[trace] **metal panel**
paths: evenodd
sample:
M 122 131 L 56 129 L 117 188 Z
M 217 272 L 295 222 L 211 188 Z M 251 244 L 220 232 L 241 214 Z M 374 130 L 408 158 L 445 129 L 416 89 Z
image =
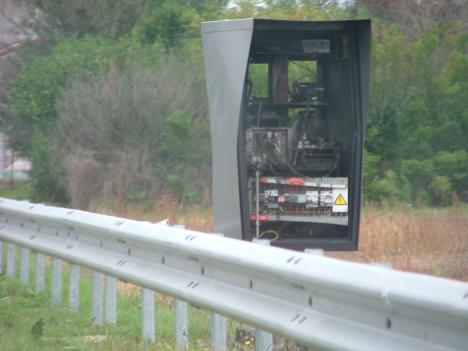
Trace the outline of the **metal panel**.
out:
M 213 194 L 214 230 L 222 233 L 229 237 L 242 238 L 237 161 L 237 145 L 239 129 L 239 120 L 244 82 L 253 28 L 253 19 L 202 23 L 202 33 L 207 87 L 211 128 L 213 168 Z
M 71 265 L 69 270 L 70 274 L 69 293 L 69 306 L 72 311 L 76 312 L 79 310 L 80 300 L 80 267 L 76 265 Z
M 0 240 L 47 254 L 189 302 L 195 305 L 250 324 L 272 333 L 280 334 L 307 346 L 330 350 L 464 350 L 468 344 L 468 284 L 460 282 L 392 270 L 291 251 L 193 231 L 84 212 L 38 205 L 33 206 L 10 200 L 0 200 Z M 94 237 L 98 240 L 93 245 L 89 237 Z

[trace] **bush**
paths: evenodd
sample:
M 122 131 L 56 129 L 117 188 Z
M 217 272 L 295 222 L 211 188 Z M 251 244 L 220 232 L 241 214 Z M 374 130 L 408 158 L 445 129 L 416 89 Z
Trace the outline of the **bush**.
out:
M 58 93 L 73 77 L 84 72 L 97 72 L 103 69 L 111 57 L 112 47 L 111 43 L 107 40 L 99 38 L 61 40 L 49 56 L 37 58 L 25 63 L 19 70 L 12 82 L 9 89 L 8 104 L 8 117 L 5 121 L 4 126 L 9 135 L 13 147 L 32 159 L 33 166 L 32 173 L 32 189 L 33 199 L 40 201 L 65 202 L 66 198 L 62 176 L 64 175 L 63 165 L 57 153 L 58 148 L 52 143 L 56 132 L 56 115 L 55 104 Z
M 64 175 L 63 168 L 58 157 L 58 152 L 51 136 L 46 136 L 39 131 L 35 131 L 32 142 L 34 146 L 31 153 L 32 168 L 31 171 L 31 193 L 33 201 L 42 202 L 50 202 L 62 204 L 67 203 L 67 198 L 64 189 Z
M 31 150 L 33 132 L 39 130 L 45 135 L 49 134 L 49 129 L 55 127 L 56 118 L 55 101 L 58 93 L 67 83 L 73 77 L 84 72 L 96 72 L 105 67 L 111 55 L 111 42 L 100 38 L 66 39 L 57 44 L 50 56 L 38 58 L 24 64 L 16 75 L 9 88 L 8 105 L 8 118 L 5 122 L 5 126 L 10 135 L 14 148 L 29 154 Z
M 450 202 L 452 191 L 452 185 L 449 178 L 445 176 L 435 176 L 430 183 L 429 188 L 433 194 L 433 198 L 437 200 L 437 202 L 443 205 L 447 205 L 451 203 Z
M 74 79 L 68 87 L 63 90 L 57 102 L 58 120 L 58 136 L 56 143 L 61 146 L 60 158 L 66 166 L 67 192 L 75 206 L 86 207 L 92 200 L 103 200 L 108 203 L 144 201 L 155 202 L 164 191 L 170 190 L 182 201 L 209 201 L 210 173 L 209 132 L 204 84 L 202 78 L 201 67 L 174 56 L 160 58 L 154 65 L 143 59 L 121 68 L 113 67 L 106 73 Z M 78 189 L 94 188 L 85 199 Z M 92 177 L 77 176 L 90 171 Z

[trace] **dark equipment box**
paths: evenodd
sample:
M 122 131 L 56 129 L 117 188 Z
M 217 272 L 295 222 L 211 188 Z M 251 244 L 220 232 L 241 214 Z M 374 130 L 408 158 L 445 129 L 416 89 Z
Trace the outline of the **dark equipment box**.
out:
M 362 166 L 364 135 L 366 124 L 369 78 L 370 42 L 370 20 L 322 21 L 300 21 L 257 19 L 242 19 L 202 23 L 202 33 L 212 141 L 214 230 L 230 237 L 246 240 L 257 238 L 270 240 L 272 245 L 298 250 L 309 248 L 321 248 L 327 250 L 357 250 L 362 186 Z

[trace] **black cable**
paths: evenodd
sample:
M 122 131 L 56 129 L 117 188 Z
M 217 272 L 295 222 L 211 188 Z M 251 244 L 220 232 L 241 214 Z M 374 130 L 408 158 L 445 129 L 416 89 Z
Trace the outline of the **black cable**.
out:
M 257 113 L 257 121 L 256 125 L 258 129 L 259 127 L 260 121 L 263 108 L 263 103 L 261 100 L 259 106 Z
M 274 159 L 277 163 L 280 163 L 284 165 L 290 170 L 297 175 L 303 177 L 308 177 L 308 176 L 301 173 L 291 166 L 284 156 L 282 157 L 285 159 L 278 159 L 275 155 L 270 152 L 270 154 Z M 266 155 L 266 153 L 265 152 L 262 146 L 262 149 Z M 268 155 L 267 156 L 268 158 Z

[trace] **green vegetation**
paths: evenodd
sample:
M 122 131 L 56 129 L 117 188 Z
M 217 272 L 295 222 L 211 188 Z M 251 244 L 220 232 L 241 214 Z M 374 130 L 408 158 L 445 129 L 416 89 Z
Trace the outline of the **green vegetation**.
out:
M 228 9 L 226 0 L 187 1 L 143 0 L 97 2 L 93 1 L 24 0 L 31 10 L 43 14 L 30 23 L 41 37 L 41 45 L 34 42 L 18 51 L 24 60 L 10 84 L 7 106 L 9 117 L 5 125 L 16 149 L 33 159 L 32 194 L 34 200 L 70 203 L 75 207 L 86 208 L 93 202 L 115 203 L 144 202 L 150 206 L 164 194 L 170 194 L 181 203 L 210 204 L 210 150 L 199 24 L 203 20 L 231 18 L 259 17 L 321 20 L 372 17 L 373 23 L 372 68 L 365 164 L 364 185 L 365 199 L 369 202 L 404 203 L 442 206 L 468 200 L 468 55 L 468 37 L 464 28 L 465 5 L 431 0 L 387 3 L 371 0 L 357 0 L 341 6 L 334 1 L 300 1 L 280 0 L 259 2 L 252 0 L 235 1 L 236 6 Z M 252 74 L 266 77 L 264 66 Z
M 20 200 L 29 200 L 31 197 L 31 188 L 29 184 L 22 183 L 20 184 L 13 184 L 13 186 L 12 187 L 0 188 L 0 197 L 11 198 L 9 199 Z
M 393 26 L 384 29 L 381 40 L 375 41 L 373 55 L 374 63 L 372 73 L 373 79 L 371 89 L 369 119 L 366 148 L 367 154 L 365 167 L 366 171 L 365 185 L 368 198 L 376 201 L 380 197 L 402 200 L 419 204 L 450 204 L 453 196 L 460 195 L 467 190 L 468 178 L 468 140 L 466 136 L 468 122 L 467 95 L 468 70 L 467 41 L 468 37 L 454 23 L 449 26 L 436 25 L 425 31 L 415 40 L 407 42 L 402 31 Z

